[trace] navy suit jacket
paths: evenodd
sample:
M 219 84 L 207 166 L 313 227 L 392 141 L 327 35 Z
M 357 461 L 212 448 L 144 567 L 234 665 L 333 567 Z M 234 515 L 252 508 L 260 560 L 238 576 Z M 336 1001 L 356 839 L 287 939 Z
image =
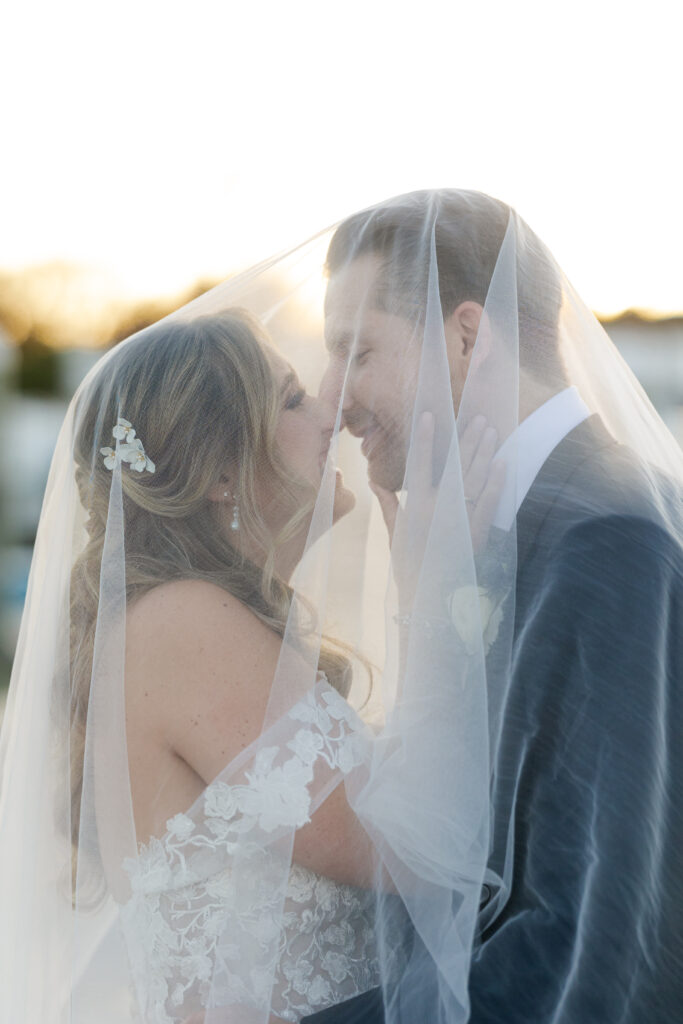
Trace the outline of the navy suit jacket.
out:
M 566 436 L 543 466 L 518 513 L 518 568 L 512 674 L 492 792 L 495 820 L 507 822 L 514 805 L 514 866 L 510 896 L 500 916 L 481 934 L 470 969 L 471 1024 L 679 1024 L 683 1019 L 683 572 L 682 492 L 658 476 L 659 505 L 654 502 L 646 473 L 629 451 L 615 442 L 595 416 Z M 380 1024 L 384 1018 L 378 990 L 305 1019 L 311 1024 Z M 494 835 L 491 867 L 504 844 L 505 835 Z

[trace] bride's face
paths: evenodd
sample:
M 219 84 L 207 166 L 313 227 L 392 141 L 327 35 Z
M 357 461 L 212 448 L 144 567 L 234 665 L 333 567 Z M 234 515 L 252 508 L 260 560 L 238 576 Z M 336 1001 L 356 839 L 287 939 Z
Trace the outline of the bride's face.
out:
M 304 481 L 317 491 L 321 484 L 334 428 L 336 410 L 327 400 L 308 394 L 290 364 L 274 350 L 268 355 L 280 393 L 281 408 L 275 434 L 276 442 L 286 467 L 292 472 L 292 478 Z M 355 502 L 354 494 L 344 486 L 341 472 L 337 469 L 334 482 L 333 522 L 351 510 Z M 264 506 L 272 510 L 272 518 L 278 519 L 278 496 L 273 490 L 272 481 L 258 480 L 258 487 L 263 497 Z M 306 496 L 302 495 L 302 500 L 310 500 L 310 492 L 307 488 Z

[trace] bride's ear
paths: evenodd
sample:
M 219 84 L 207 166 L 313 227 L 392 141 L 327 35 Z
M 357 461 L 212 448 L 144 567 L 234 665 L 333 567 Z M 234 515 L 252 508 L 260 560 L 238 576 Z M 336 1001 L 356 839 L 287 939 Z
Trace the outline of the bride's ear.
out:
M 209 501 L 220 503 L 225 503 L 234 501 L 234 481 L 236 478 L 236 474 L 227 472 L 222 474 L 218 482 L 209 489 L 207 496 Z

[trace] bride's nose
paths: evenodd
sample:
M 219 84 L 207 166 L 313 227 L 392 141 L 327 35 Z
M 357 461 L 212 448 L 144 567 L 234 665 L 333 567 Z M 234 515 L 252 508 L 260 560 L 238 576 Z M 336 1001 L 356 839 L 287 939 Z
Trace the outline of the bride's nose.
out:
M 330 400 L 328 396 L 321 393 L 315 399 L 318 418 L 322 432 L 332 432 L 335 426 L 337 409 L 335 404 Z
M 343 390 L 344 374 L 344 368 L 339 360 L 330 359 L 320 384 L 319 393 L 319 397 L 325 400 L 336 408 L 341 400 Z

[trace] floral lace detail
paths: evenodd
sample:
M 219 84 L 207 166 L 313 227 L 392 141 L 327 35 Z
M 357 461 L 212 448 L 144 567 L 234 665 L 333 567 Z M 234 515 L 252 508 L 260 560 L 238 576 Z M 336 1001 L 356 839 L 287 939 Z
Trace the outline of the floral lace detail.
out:
M 195 808 L 168 820 L 166 835 L 141 847 L 138 856 L 123 863 L 131 882 L 132 896 L 122 909 L 122 922 L 143 1020 L 152 1024 L 173 1024 L 206 1006 L 218 991 L 221 1003 L 265 1007 L 289 1022 L 361 993 L 378 983 L 378 970 L 373 929 L 372 894 L 318 875 L 298 865 L 285 864 L 277 840 L 309 821 L 313 790 L 360 764 L 365 743 L 357 715 L 328 684 L 320 684 L 289 712 L 285 742 L 262 747 L 234 785 L 218 779 L 207 787 Z

